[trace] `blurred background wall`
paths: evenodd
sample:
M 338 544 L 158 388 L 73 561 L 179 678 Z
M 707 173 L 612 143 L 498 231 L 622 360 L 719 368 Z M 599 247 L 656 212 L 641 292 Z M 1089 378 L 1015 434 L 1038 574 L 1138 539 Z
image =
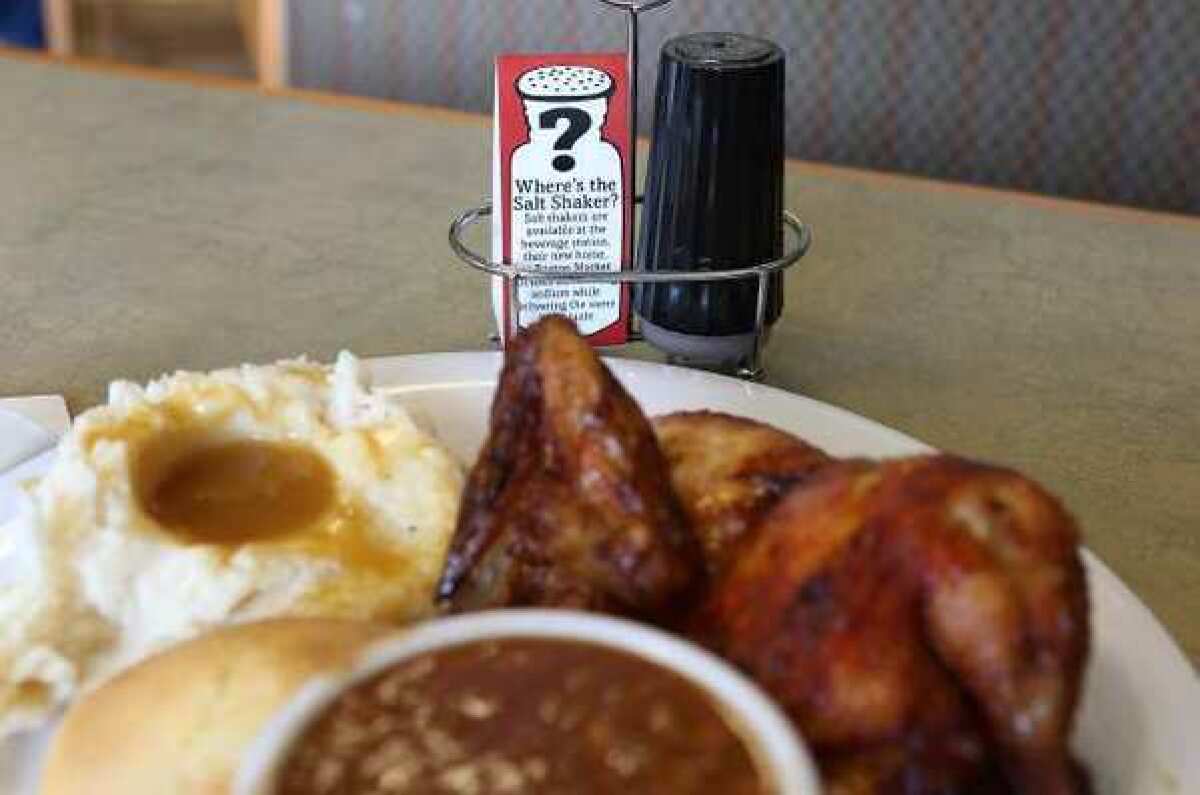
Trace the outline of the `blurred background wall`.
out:
M 677 0 L 669 9 L 645 15 L 642 117 L 649 125 L 657 55 L 665 38 L 688 31 L 729 29 L 776 39 L 789 54 L 788 147 L 794 157 L 1179 211 L 1200 211 L 1200 0 Z M 623 41 L 621 16 L 589 0 L 292 0 L 290 14 L 290 78 L 299 86 L 489 111 L 492 93 L 490 64 L 495 52 L 619 48 Z
M 666 38 L 692 30 L 732 30 L 773 38 L 789 52 L 788 147 L 794 157 L 1058 195 L 1200 214 L 1200 0 L 676 0 L 669 8 L 644 15 L 642 129 L 648 134 L 658 51 Z M 191 68 L 249 77 L 306 88 L 490 112 L 492 97 L 491 61 L 498 51 L 619 50 L 624 36 L 622 17 L 594 0 L 35 0 L 71 23 L 47 26 L 53 44 L 56 29 L 70 30 L 75 52 L 159 66 Z M 30 0 L 0 0 L 0 37 L 5 13 Z

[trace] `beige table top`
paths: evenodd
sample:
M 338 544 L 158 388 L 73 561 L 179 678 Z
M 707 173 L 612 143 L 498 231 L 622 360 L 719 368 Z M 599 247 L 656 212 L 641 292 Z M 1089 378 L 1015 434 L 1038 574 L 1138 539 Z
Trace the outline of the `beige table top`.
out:
M 482 348 L 491 323 L 484 282 L 454 263 L 444 240 L 449 218 L 488 192 L 488 126 L 480 117 L 293 92 L 267 96 L 248 87 L 145 78 L 137 70 L 55 65 L 10 53 L 0 58 L 0 393 L 63 392 L 77 411 L 101 399 L 106 380 L 119 376 L 143 379 L 174 368 L 208 368 L 305 352 L 326 358 L 343 346 L 370 355 Z M 1089 545 L 1152 607 L 1194 659 L 1200 659 L 1200 219 L 1123 210 L 797 163 L 789 169 L 788 203 L 818 230 L 814 253 L 788 281 L 788 308 L 769 351 L 770 383 L 857 411 L 943 448 L 1016 466 L 1058 491 L 1082 521 Z

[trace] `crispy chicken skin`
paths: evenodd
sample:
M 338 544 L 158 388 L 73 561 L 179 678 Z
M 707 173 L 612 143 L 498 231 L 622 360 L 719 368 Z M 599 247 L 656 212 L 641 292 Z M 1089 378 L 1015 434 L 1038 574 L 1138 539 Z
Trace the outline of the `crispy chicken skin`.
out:
M 823 451 L 787 433 L 755 421 L 720 413 L 701 411 L 677 413 L 655 418 L 652 423 L 671 471 L 672 484 L 682 503 L 693 530 L 703 546 L 709 571 L 716 572 L 724 566 L 738 540 L 791 487 L 807 478 L 831 460 Z
M 1066 748 L 1089 639 L 1087 597 L 1075 525 L 1055 499 L 1018 474 L 941 455 L 888 463 L 841 462 L 826 467 L 793 490 L 754 528 L 691 621 L 693 635 L 749 672 L 790 713 L 822 763 L 831 795 L 870 793 L 951 793 L 992 791 L 998 777 L 1015 793 L 1063 795 L 1087 790 Z
M 1066 748 L 1089 643 L 1088 604 L 1076 525 L 1052 496 L 1014 472 L 941 455 L 881 463 L 834 460 L 797 438 L 749 420 L 711 413 L 688 413 L 659 418 L 653 427 L 568 321 L 551 317 L 512 340 L 492 410 L 490 436 L 469 478 L 440 591 L 455 610 L 528 605 L 571 607 L 626 615 L 686 633 L 744 669 L 785 708 L 816 754 L 830 795 L 1075 795 L 1089 788 Z
M 457 610 L 527 605 L 571 607 L 628 615 L 667 624 L 681 614 L 704 584 L 702 554 L 672 489 L 667 467 L 646 417 L 567 320 L 551 316 L 516 337 L 510 346 L 492 409 L 490 434 L 467 482 L 456 531 L 438 592 Z

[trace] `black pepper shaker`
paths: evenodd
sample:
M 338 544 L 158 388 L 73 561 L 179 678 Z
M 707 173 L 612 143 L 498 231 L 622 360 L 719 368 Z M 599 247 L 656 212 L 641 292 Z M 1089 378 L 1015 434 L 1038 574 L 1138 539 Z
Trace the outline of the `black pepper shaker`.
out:
M 783 255 L 783 199 L 785 54 L 771 41 L 730 33 L 696 33 L 676 38 L 666 43 L 661 57 L 654 128 L 636 267 L 648 271 L 693 271 L 738 269 L 775 260 Z M 640 284 L 633 295 L 645 339 L 672 356 L 699 364 L 728 367 L 740 365 L 754 348 L 758 277 L 738 281 Z M 777 320 L 783 310 L 783 274 L 770 277 L 766 319 L 769 326 Z

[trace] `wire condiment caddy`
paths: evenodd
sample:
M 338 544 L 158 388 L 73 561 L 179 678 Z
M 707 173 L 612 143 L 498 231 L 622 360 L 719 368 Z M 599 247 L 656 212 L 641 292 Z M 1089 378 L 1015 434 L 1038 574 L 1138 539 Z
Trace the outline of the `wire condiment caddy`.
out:
M 493 336 L 494 342 L 511 335 L 520 323 L 520 288 L 522 284 L 553 283 L 620 285 L 728 282 L 755 279 L 757 286 L 752 345 L 744 359 L 737 364 L 736 375 L 747 380 L 760 380 L 765 374 L 764 355 L 769 329 L 767 316 L 771 276 L 791 268 L 807 254 L 813 242 L 812 229 L 793 213 L 785 211 L 781 219 L 782 228 L 787 232 L 783 256 L 769 261 L 725 270 L 617 270 L 605 271 L 544 268 L 496 262 L 472 249 L 465 240 L 468 229 L 491 219 L 494 211 L 492 201 L 463 211 L 452 222 L 449 231 L 449 244 L 456 258 L 479 272 L 505 280 L 510 327 L 507 334 Z M 630 92 L 630 176 L 636 197 L 629 205 L 625 222 L 630 230 L 636 229 L 636 206 L 642 204 L 644 197 L 636 195 L 637 177 L 636 162 L 639 50 L 639 18 L 641 14 L 669 5 L 673 0 L 597 0 L 606 6 L 624 11 L 627 19 L 627 57 Z M 635 313 L 630 313 L 630 342 L 642 340 Z

